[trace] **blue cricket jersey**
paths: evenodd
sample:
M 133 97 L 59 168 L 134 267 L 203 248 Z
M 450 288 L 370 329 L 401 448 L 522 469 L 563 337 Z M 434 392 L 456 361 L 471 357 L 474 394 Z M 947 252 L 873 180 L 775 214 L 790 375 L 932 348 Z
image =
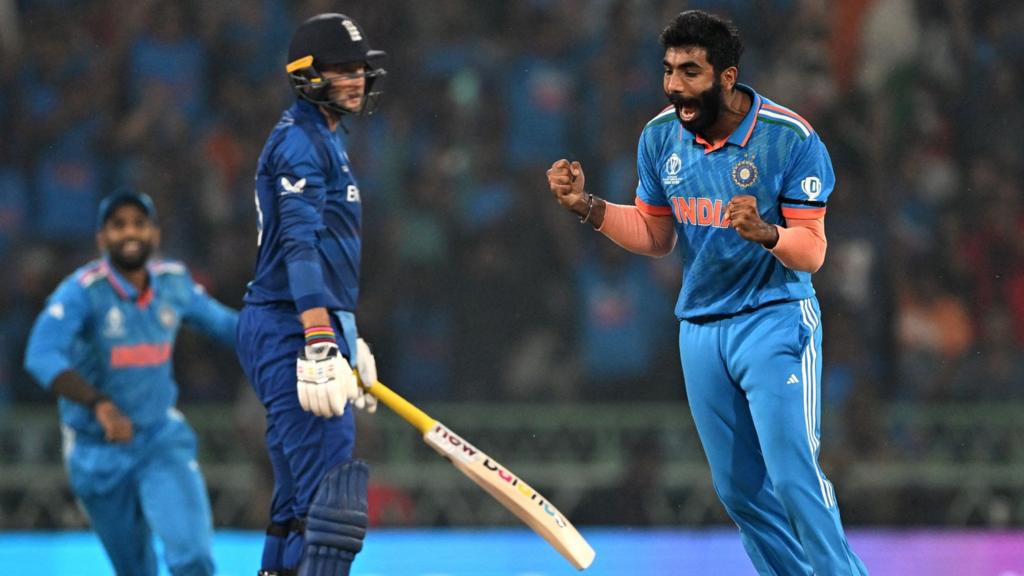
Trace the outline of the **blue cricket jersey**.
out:
M 361 250 L 361 205 L 359 189 L 350 168 L 348 157 L 339 134 L 330 131 L 325 117 L 315 105 L 299 100 L 284 113 L 268 139 L 258 161 L 256 184 L 256 203 L 259 233 L 256 272 L 245 297 L 246 304 L 292 304 L 298 312 L 317 307 L 354 312 L 356 308 Z
M 821 217 L 836 181 L 830 159 L 824 144 L 807 121 L 795 113 L 764 98 L 743 84 L 736 87 L 752 96 L 752 105 L 746 116 L 729 138 L 713 145 L 683 128 L 673 107 L 666 108 L 646 125 L 639 140 L 637 206 L 649 214 L 675 217 L 680 257 L 684 266 L 683 281 L 674 314 L 680 319 L 697 319 L 732 315 L 770 303 L 808 298 L 814 295 L 810 273 L 790 270 L 759 244 L 742 239 L 730 226 L 724 207 L 734 195 L 754 195 L 762 219 L 771 224 L 785 225 L 785 219 L 812 219 Z
M 177 386 L 173 377 L 171 359 L 175 340 L 182 322 L 195 326 L 227 345 L 233 346 L 238 313 L 216 301 L 194 282 L 184 265 L 176 261 L 158 260 L 148 264 L 149 286 L 142 295 L 112 267 L 107 259 L 100 259 L 81 267 L 58 286 L 34 324 L 26 349 L 25 368 L 47 390 L 57 375 L 69 369 L 76 371 L 98 390 L 109 397 L 139 430 L 165 421 L 177 398 Z M 103 430 L 88 407 L 61 397 L 58 405 L 62 422 L 84 436 L 103 439 Z

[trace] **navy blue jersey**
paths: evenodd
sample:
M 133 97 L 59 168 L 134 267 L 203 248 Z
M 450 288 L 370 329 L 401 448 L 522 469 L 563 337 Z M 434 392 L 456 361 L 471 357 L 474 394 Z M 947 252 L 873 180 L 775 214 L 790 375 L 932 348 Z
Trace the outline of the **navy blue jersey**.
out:
M 361 245 L 361 206 L 360 193 L 340 135 L 330 131 L 325 117 L 315 105 L 299 100 L 284 113 L 269 137 L 259 159 L 256 180 L 256 204 L 259 230 L 258 253 L 255 276 L 248 286 L 245 302 L 252 304 L 290 304 L 299 312 L 317 307 L 354 312 L 357 303 Z
M 234 346 L 237 313 L 216 301 L 194 282 L 183 264 L 172 261 L 153 261 L 147 267 L 150 281 L 146 292 L 141 294 L 104 259 L 84 265 L 62 282 L 50 297 L 35 323 L 28 342 L 25 367 L 43 387 L 48 389 L 59 374 L 71 368 L 102 393 L 108 396 L 138 429 L 164 422 L 177 400 L 177 387 L 172 374 L 171 358 L 176 337 L 182 322 L 194 325 L 226 345 Z M 62 422 L 79 433 L 102 439 L 103 431 L 91 410 L 80 404 L 60 397 L 59 405 Z
M 684 277 L 675 312 L 678 318 L 685 319 L 731 315 L 772 302 L 803 300 L 814 296 L 810 273 L 788 269 L 759 244 L 742 239 L 730 226 L 724 207 L 734 195 L 755 195 L 761 218 L 768 223 L 784 225 L 786 219 L 814 219 L 822 216 L 836 180 L 826 147 L 811 126 L 797 114 L 764 98 L 745 85 L 736 86 L 753 98 L 749 112 L 730 137 L 714 146 L 683 128 L 671 106 L 648 123 L 641 136 L 638 149 L 638 171 L 637 206 L 649 214 L 674 216 Z

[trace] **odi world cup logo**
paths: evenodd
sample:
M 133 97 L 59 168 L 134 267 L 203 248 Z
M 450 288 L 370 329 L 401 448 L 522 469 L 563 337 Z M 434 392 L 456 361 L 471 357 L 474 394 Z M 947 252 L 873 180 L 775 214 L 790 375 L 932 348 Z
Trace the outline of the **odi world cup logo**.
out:
M 822 186 L 821 181 L 818 177 L 812 176 L 804 178 L 801 182 L 801 191 L 812 201 L 816 200 L 820 195 L 822 191 Z
M 671 185 L 680 183 L 681 179 L 678 175 L 681 169 L 681 159 L 676 153 L 672 153 L 665 163 L 665 176 L 663 179 L 663 185 Z

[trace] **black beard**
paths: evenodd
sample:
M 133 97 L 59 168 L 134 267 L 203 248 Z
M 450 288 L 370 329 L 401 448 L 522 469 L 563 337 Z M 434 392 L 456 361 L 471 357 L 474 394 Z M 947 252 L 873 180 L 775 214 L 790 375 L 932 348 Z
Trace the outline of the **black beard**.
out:
M 717 79 L 711 87 L 696 98 L 684 98 L 676 93 L 667 95 L 669 101 L 675 108 L 677 116 L 685 129 L 694 134 L 701 134 L 715 123 L 719 117 L 722 105 L 722 85 Z M 684 106 L 697 108 L 698 113 L 696 119 L 691 122 L 682 121 L 681 110 Z
M 117 246 L 109 251 L 109 257 L 111 261 L 118 270 L 129 272 L 137 271 L 145 266 L 149 258 L 152 251 L 152 246 L 147 243 L 142 243 L 141 249 L 137 255 L 129 256 L 125 255 L 121 249 L 123 246 Z

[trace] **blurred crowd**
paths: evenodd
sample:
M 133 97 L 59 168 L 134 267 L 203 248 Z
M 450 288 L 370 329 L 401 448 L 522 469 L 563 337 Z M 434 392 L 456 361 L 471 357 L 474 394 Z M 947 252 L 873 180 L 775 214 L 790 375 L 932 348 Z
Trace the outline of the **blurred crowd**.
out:
M 528 0 L 513 2 L 461 0 L 342 2 L 315 0 L 0 0 L 0 254 L 8 280 L 0 285 L 0 405 L 47 399 L 20 369 L 26 334 L 44 299 L 61 278 L 94 256 L 94 214 L 98 199 L 116 187 L 131 186 L 155 198 L 163 231 L 162 255 L 184 260 L 209 291 L 226 303 L 239 306 L 256 257 L 253 169 L 264 139 L 292 97 L 283 71 L 288 40 L 296 24 L 317 12 L 341 11 L 359 20 L 374 47 L 389 52 L 379 114 L 346 120 L 348 147 L 363 194 L 365 236 L 360 328 L 375 348 L 382 378 L 414 400 L 684 400 L 672 307 L 680 277 L 676 255 L 659 260 L 629 256 L 558 208 L 546 189 L 545 168 L 561 156 L 583 161 L 589 190 L 615 202 L 632 203 L 635 187 L 635 149 L 641 128 L 664 107 L 658 34 L 670 17 L 688 6 L 731 15 L 747 43 L 739 79 L 810 120 L 829 147 L 839 180 L 827 214 L 828 258 L 814 280 L 825 315 L 825 408 L 846 423 L 837 430 L 850 450 L 883 450 L 879 438 L 855 423 L 884 401 L 998 401 L 1010 399 L 1024 380 L 1024 155 L 1020 154 L 1024 93 L 1024 4 L 989 0 L 762 0 L 752 1 Z M 231 353 L 198 338 L 183 337 L 175 354 L 183 402 L 232 401 L 245 385 Z

